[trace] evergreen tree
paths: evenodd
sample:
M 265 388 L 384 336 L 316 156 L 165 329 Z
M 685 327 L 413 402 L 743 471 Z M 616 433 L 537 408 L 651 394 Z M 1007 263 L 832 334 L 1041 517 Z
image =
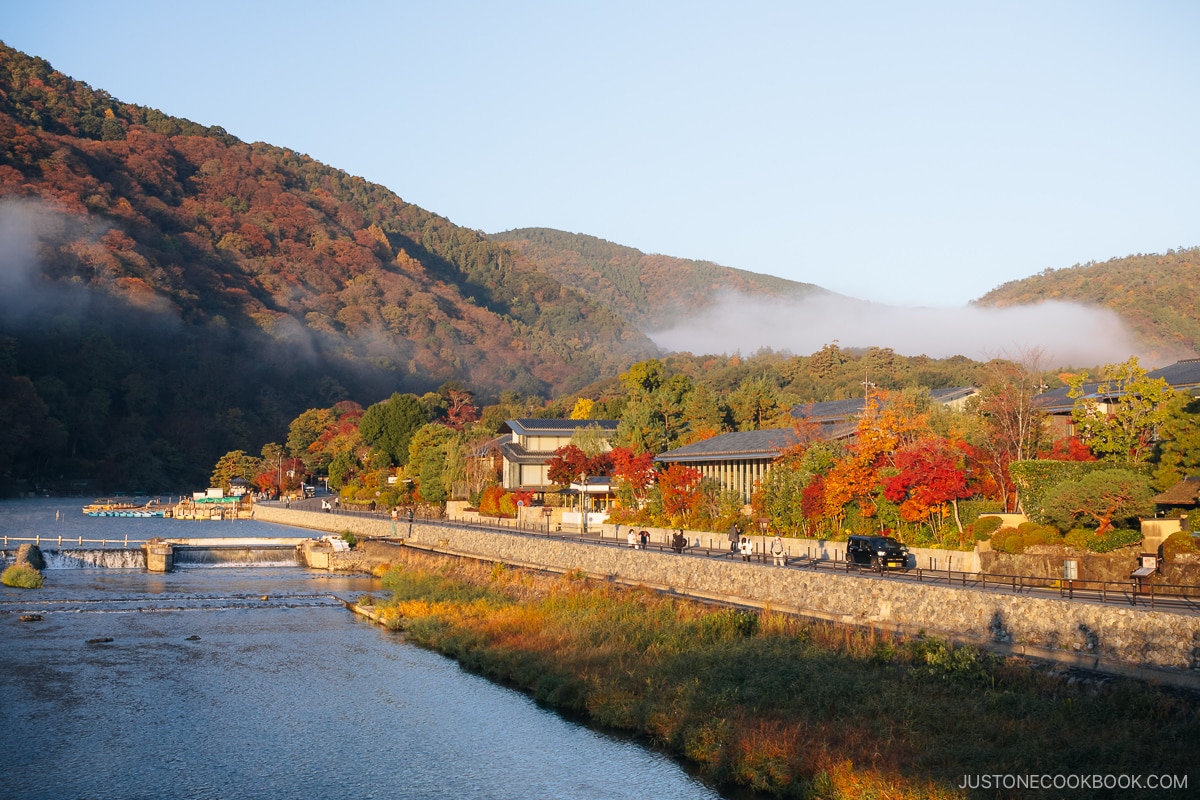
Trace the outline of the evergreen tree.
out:
M 1179 393 L 1166 404 L 1164 418 L 1158 429 L 1158 441 L 1154 458 L 1156 466 L 1153 476 L 1153 486 L 1160 491 L 1164 491 L 1183 479 L 1200 472 L 1200 399 Z
M 386 454 L 392 465 L 403 466 L 408 462 L 410 441 L 414 433 L 429 421 L 428 410 L 414 394 L 394 393 L 389 399 L 372 405 L 366 409 L 359 423 L 359 432 L 365 443 L 375 450 Z

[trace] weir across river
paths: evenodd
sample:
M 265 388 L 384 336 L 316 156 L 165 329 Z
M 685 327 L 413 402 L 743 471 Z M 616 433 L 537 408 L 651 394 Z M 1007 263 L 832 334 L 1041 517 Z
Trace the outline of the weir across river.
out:
M 4 537 L 4 545 L 9 547 L 25 543 L 37 545 L 50 568 L 61 568 L 95 566 L 142 567 L 151 572 L 168 572 L 176 566 L 229 565 L 250 566 L 281 566 L 302 564 L 300 553 L 303 544 L 313 540 L 303 537 L 211 537 L 207 538 L 91 539 L 80 537 Z
M 148 542 L 145 546 L 147 571 L 162 572 L 170 571 L 177 564 L 201 565 L 234 562 L 244 565 L 300 564 L 300 547 L 311 539 L 290 537 L 280 538 L 247 537 L 243 538 L 198 538 L 170 539 Z

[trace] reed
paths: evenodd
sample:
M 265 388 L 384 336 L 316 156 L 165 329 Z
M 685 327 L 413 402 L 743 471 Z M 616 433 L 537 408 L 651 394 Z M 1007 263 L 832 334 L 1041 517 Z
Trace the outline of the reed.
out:
M 1085 678 L 921 636 L 911 638 L 763 612 L 714 607 L 637 588 L 623 588 L 570 575 L 558 578 L 413 552 L 383 575 L 393 599 L 378 603 L 389 623 L 407 631 L 411 641 L 456 657 L 466 668 L 530 693 L 541 702 L 585 717 L 596 725 L 632 733 L 693 763 L 708 780 L 781 797 L 961 797 L 962 776 L 989 774 L 1187 774 L 1200 733 L 1197 695 L 1126 680 Z

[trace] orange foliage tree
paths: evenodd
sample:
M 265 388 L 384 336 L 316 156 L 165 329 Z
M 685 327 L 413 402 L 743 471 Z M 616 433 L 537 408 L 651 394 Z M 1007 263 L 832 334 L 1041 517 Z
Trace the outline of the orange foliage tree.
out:
M 703 492 L 701 488 L 702 474 L 698 469 L 678 464 L 671 464 L 659 474 L 658 483 L 660 488 L 664 515 L 675 525 L 680 524 L 688 518 L 696 515 L 704 498 Z
M 846 457 L 837 462 L 825 476 L 823 487 L 823 515 L 836 525 L 840 525 L 848 504 L 857 501 L 863 517 L 874 516 L 875 506 L 872 500 L 880 485 L 880 469 L 892 466 L 890 459 L 892 453 L 914 440 L 927 429 L 927 417 L 914 411 L 910 402 L 902 396 L 895 397 L 883 391 L 868 397 L 856 429 L 856 440 L 847 450 Z

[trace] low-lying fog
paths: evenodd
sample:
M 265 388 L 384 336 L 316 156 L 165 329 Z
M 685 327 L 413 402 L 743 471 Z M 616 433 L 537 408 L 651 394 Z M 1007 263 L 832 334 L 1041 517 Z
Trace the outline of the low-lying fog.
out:
M 697 312 L 672 327 L 648 334 L 658 346 L 671 350 L 698 353 L 750 354 L 764 348 L 806 356 L 835 341 L 842 348 L 886 347 L 902 355 L 940 358 L 961 355 L 978 360 L 1041 349 L 1046 364 L 1083 366 L 1122 362 L 1132 355 L 1145 356 L 1115 311 L 1053 300 L 1030 306 L 993 308 L 972 305 L 954 308 L 920 308 L 887 306 L 828 293 L 795 299 L 764 299 L 729 293 L 707 310 Z

